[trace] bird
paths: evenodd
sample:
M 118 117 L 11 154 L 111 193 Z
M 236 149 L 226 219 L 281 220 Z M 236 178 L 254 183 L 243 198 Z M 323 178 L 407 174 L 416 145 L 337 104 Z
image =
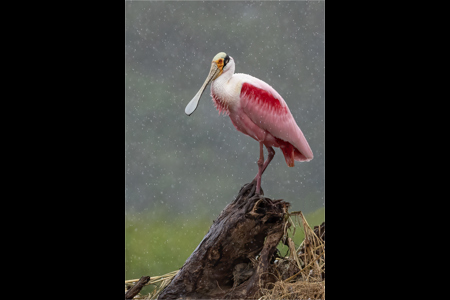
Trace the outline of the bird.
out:
M 260 155 L 257 162 L 258 171 L 252 183 L 256 183 L 255 195 L 261 195 L 261 181 L 262 175 L 273 158 L 275 154 L 273 147 L 280 148 L 289 167 L 294 167 L 294 161 L 305 162 L 313 160 L 313 153 L 303 133 L 297 124 L 285 101 L 277 91 L 264 81 L 244 73 L 235 73 L 235 60 L 224 52 L 220 52 L 213 58 L 208 76 L 199 90 L 185 108 L 186 115 L 190 116 L 197 108 L 201 97 L 205 89 L 211 82 L 211 96 L 216 109 L 221 113 L 229 116 L 233 125 L 238 131 L 255 139 L 259 144 Z M 264 155 L 263 144 L 268 152 L 267 160 L 264 161 Z

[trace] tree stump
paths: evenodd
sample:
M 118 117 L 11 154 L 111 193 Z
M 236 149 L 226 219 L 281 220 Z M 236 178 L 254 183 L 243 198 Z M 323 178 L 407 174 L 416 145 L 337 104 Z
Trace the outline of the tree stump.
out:
M 168 286 L 161 293 L 158 299 L 251 299 L 258 298 L 260 288 L 277 279 L 270 272 L 269 267 L 274 258 L 276 248 L 284 232 L 285 218 L 289 203 L 282 200 L 274 200 L 254 194 L 256 184 L 253 182 L 242 187 L 236 199 L 226 206 L 203 239 Z

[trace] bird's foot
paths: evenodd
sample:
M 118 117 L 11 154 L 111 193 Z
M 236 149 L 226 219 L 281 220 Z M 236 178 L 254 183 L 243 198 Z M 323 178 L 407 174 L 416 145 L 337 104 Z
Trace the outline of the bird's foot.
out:
M 253 181 L 249 183 L 244 185 L 241 189 L 237 197 L 238 198 L 242 197 L 243 195 L 249 191 L 248 195 L 247 193 L 247 199 L 251 198 L 256 195 L 259 196 L 263 196 L 264 194 L 262 188 L 260 188 L 260 194 L 257 194 L 256 191 L 257 183 L 255 178 Z
M 250 191 L 251 192 L 247 195 L 249 196 L 253 194 L 254 194 L 256 187 L 256 180 L 253 180 L 252 182 L 245 184 L 244 185 L 241 189 L 237 196 L 237 198 L 239 198 L 243 196 L 246 192 Z

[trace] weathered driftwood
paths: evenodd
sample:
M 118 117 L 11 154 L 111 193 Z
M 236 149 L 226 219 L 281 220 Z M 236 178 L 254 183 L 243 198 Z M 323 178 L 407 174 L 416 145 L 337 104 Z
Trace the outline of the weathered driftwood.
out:
M 131 288 L 125 293 L 125 299 L 133 299 L 134 295 L 135 297 L 145 285 L 145 284 L 149 282 L 150 278 L 150 276 L 142 276 L 138 282 Z
M 158 299 L 241 299 L 258 298 L 260 287 L 264 287 L 269 282 L 273 282 L 277 279 L 270 273 L 269 267 L 284 230 L 284 217 L 290 204 L 280 200 L 273 200 L 254 194 L 255 182 L 244 186 L 239 193 L 235 200 L 228 205 L 214 222 L 209 231 L 168 286 L 163 290 Z

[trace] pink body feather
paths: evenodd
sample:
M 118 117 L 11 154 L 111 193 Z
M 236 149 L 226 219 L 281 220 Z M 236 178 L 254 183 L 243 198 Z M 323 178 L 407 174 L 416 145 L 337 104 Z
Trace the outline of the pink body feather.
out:
M 312 159 L 313 155 L 310 147 L 302 132 L 296 123 L 288 107 L 282 97 L 270 86 L 264 82 L 253 77 L 253 83 L 257 83 L 259 87 L 247 82 L 243 82 L 240 94 L 240 104 L 230 108 L 223 103 L 218 96 L 212 93 L 212 97 L 217 109 L 221 112 L 228 114 L 233 124 L 237 130 L 251 137 L 269 147 L 277 147 L 281 148 L 288 166 L 293 167 L 294 161 L 308 161 Z

